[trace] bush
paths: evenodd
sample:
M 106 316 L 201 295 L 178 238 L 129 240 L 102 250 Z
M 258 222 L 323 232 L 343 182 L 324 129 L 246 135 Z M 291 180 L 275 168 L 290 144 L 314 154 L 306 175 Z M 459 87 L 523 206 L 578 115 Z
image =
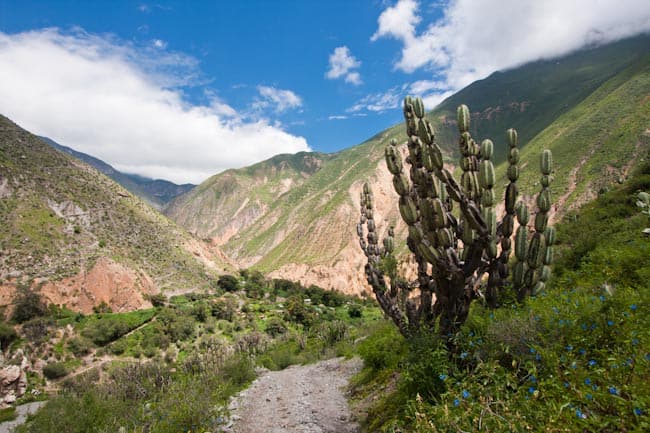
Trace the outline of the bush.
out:
M 60 378 L 65 376 L 69 373 L 66 366 L 62 363 L 58 362 L 53 362 L 55 363 L 50 363 L 46 365 L 43 369 L 43 374 L 46 378 L 51 380 Z
M 218 279 L 217 283 L 218 287 L 227 292 L 234 292 L 239 290 L 239 280 L 235 277 L 231 275 L 225 274 L 226 275 L 221 275 Z
M 74 337 L 67 342 L 67 346 L 70 351 L 77 357 L 83 356 L 89 354 L 92 348 L 92 343 L 85 338 L 81 337 Z
M 40 294 L 31 289 L 27 288 L 18 291 L 14 300 L 15 307 L 12 316 L 12 321 L 19 323 L 23 323 L 34 318 L 45 316 L 47 313 L 47 307 L 43 301 Z
M 38 317 L 30 320 L 22 325 L 22 332 L 27 340 L 38 345 L 42 343 L 50 338 L 50 330 L 54 323 L 52 319 L 43 317 Z
M 359 344 L 359 353 L 364 362 L 365 366 L 375 371 L 379 371 L 383 369 L 395 368 L 406 353 L 408 347 L 404 339 L 399 333 L 392 323 L 384 322 L 376 327 L 371 335 Z
M 237 305 L 235 300 L 229 297 L 221 300 L 214 301 L 211 306 L 211 314 L 218 319 L 223 320 L 232 321 L 237 310 Z
M 362 310 L 361 306 L 360 306 L 356 304 L 353 304 L 348 307 L 348 314 L 350 318 L 361 318 L 363 310 Z
M 279 318 L 273 316 L 267 323 L 265 327 L 265 332 L 272 337 L 276 337 L 287 332 L 287 328 L 285 322 Z
M 2 350 L 6 350 L 12 342 L 16 340 L 18 336 L 14 327 L 8 324 L 4 323 L 0 323 L 0 347 Z

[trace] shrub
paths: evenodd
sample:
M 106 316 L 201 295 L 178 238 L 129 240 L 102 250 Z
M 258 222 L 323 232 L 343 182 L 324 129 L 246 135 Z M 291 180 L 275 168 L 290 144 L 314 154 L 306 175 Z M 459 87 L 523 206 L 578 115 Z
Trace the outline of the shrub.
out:
M 54 323 L 52 319 L 43 317 L 38 317 L 30 320 L 22 325 L 22 332 L 27 340 L 38 345 L 42 343 L 50 338 L 50 330 Z
M 62 363 L 58 362 L 53 362 L 55 363 L 50 363 L 43 367 L 43 373 L 45 377 L 51 380 L 60 378 L 66 376 L 68 373 L 67 367 Z
M 47 312 L 47 308 L 41 297 L 41 295 L 32 289 L 26 288 L 18 291 L 14 300 L 15 307 L 12 316 L 12 320 L 18 323 L 23 323 L 34 318 L 45 316 Z
M 4 323 L 0 323 L 0 347 L 2 350 L 6 350 L 12 342 L 16 340 L 18 336 L 14 327 L 8 324 Z
M 265 332 L 269 335 L 273 337 L 277 337 L 279 335 L 287 333 L 287 328 L 285 322 L 281 319 L 276 317 L 272 317 L 267 323 L 265 327 Z
M 227 297 L 224 299 L 215 301 L 211 306 L 211 314 L 218 319 L 223 320 L 232 321 L 237 310 L 236 300 L 229 297 Z
M 362 307 L 356 304 L 351 304 L 348 308 L 348 314 L 350 318 L 361 318 L 362 316 Z
M 224 274 L 219 277 L 217 283 L 218 287 L 227 292 L 236 292 L 239 288 L 239 280 L 233 276 L 228 274 Z
M 67 343 L 67 347 L 74 355 L 78 357 L 83 356 L 89 354 L 92 348 L 92 343 L 85 338 L 81 337 L 72 337 Z
M 371 335 L 359 344 L 359 354 L 364 361 L 364 365 L 375 371 L 379 371 L 383 369 L 395 368 L 404 356 L 407 350 L 407 346 L 405 340 L 399 333 L 397 329 L 385 322 L 384 322 L 375 329 Z

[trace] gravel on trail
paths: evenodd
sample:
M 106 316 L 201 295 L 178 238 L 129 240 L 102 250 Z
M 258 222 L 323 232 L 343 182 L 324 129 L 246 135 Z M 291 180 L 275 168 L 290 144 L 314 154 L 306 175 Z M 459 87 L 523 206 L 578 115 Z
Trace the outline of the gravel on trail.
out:
M 335 358 L 313 364 L 300 366 L 292 366 L 280 371 L 273 372 L 267 371 L 262 374 L 245 390 L 232 399 L 229 408 L 231 413 L 229 425 L 225 432 L 237 433 L 356 433 L 360 427 L 351 418 L 350 411 L 344 393 L 350 377 L 359 371 L 363 362 L 357 358 L 349 360 Z

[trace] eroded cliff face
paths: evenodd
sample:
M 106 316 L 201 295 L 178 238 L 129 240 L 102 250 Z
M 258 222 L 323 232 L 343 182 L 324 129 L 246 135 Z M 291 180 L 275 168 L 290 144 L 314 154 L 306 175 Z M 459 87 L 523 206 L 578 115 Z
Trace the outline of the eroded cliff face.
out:
M 34 280 L 31 289 L 37 291 L 46 303 L 66 307 L 72 310 L 88 314 L 93 312 L 93 308 L 102 304 L 108 305 L 113 312 L 124 312 L 144 308 L 150 308 L 151 304 L 147 299 L 147 295 L 155 294 L 159 292 L 151 278 L 143 271 L 137 271 L 127 267 L 108 258 L 100 258 L 94 265 L 87 269 L 83 269 L 76 275 L 56 281 L 40 280 Z M 10 305 L 17 291 L 16 285 L 11 280 L 7 283 L 0 285 L 0 305 Z

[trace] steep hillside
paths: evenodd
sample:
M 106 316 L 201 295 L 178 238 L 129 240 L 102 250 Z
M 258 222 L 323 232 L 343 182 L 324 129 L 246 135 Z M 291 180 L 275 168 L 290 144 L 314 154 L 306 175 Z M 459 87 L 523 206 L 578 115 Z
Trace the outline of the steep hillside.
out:
M 203 238 L 210 238 L 219 245 L 226 242 L 241 230 L 253 225 L 266 224 L 267 220 L 258 223 L 259 218 L 266 214 L 278 199 L 288 191 L 301 185 L 322 167 L 333 156 L 319 153 L 300 152 L 294 155 L 278 155 L 268 160 L 240 170 L 229 170 L 212 177 L 193 190 L 179 197 L 170 203 L 164 212 L 191 232 Z
M 158 179 L 153 179 L 137 175 L 120 172 L 110 165 L 99 159 L 89 155 L 60 144 L 46 137 L 39 137 L 44 141 L 58 150 L 68 154 L 90 165 L 122 186 L 132 193 L 136 195 L 155 208 L 160 210 L 173 199 L 178 196 L 190 190 L 196 186 L 192 184 L 178 185 L 169 181 Z
M 497 150 L 505 145 L 504 132 L 510 125 L 519 128 L 524 162 L 532 163 L 533 171 L 522 165 L 522 182 L 531 193 L 535 189 L 538 156 L 542 148 L 552 148 L 557 167 L 553 189 L 560 204 L 559 211 L 592 197 L 594 192 L 623 176 L 636 161 L 647 156 L 648 142 L 650 75 L 647 48 L 650 38 L 642 37 L 575 54 L 559 60 L 539 62 L 492 76 L 474 84 L 449 98 L 429 114 L 449 163 L 455 163 L 457 132 L 454 116 L 456 104 L 461 101 L 471 104 L 473 135 L 478 138 L 491 137 Z M 201 208 L 185 208 L 180 199 L 169 215 L 184 226 L 193 218 L 199 220 L 189 225 L 200 237 L 214 237 L 241 267 L 254 266 L 275 276 L 298 279 L 304 283 L 356 293 L 364 291 L 363 257 L 357 245 L 355 226 L 358 219 L 358 195 L 363 180 L 370 179 L 376 198 L 376 216 L 381 236 L 390 223 L 397 223 L 398 234 L 403 231 L 397 209 L 395 194 L 383 160 L 383 149 L 391 138 L 404 141 L 404 126 L 398 125 L 379 134 L 362 144 L 330 156 L 314 174 L 269 202 L 268 208 L 253 219 L 240 218 L 240 213 L 229 211 L 225 215 Z M 240 204 L 250 201 L 251 192 L 243 185 L 226 182 L 241 175 L 239 170 L 214 176 L 209 184 L 203 184 L 190 194 L 196 202 L 211 196 L 231 196 L 230 200 Z M 219 237 L 224 227 L 232 227 L 226 238 Z M 498 172 L 505 179 L 502 166 Z
M 208 286 L 212 278 L 230 266 L 219 250 L 196 240 L 114 182 L 82 162 L 56 150 L 0 115 L 0 305 L 10 304 L 17 287 L 33 287 L 52 303 L 65 304 L 70 308 L 86 312 L 103 301 L 118 312 L 148 305 L 144 295 L 166 289 L 178 289 Z

